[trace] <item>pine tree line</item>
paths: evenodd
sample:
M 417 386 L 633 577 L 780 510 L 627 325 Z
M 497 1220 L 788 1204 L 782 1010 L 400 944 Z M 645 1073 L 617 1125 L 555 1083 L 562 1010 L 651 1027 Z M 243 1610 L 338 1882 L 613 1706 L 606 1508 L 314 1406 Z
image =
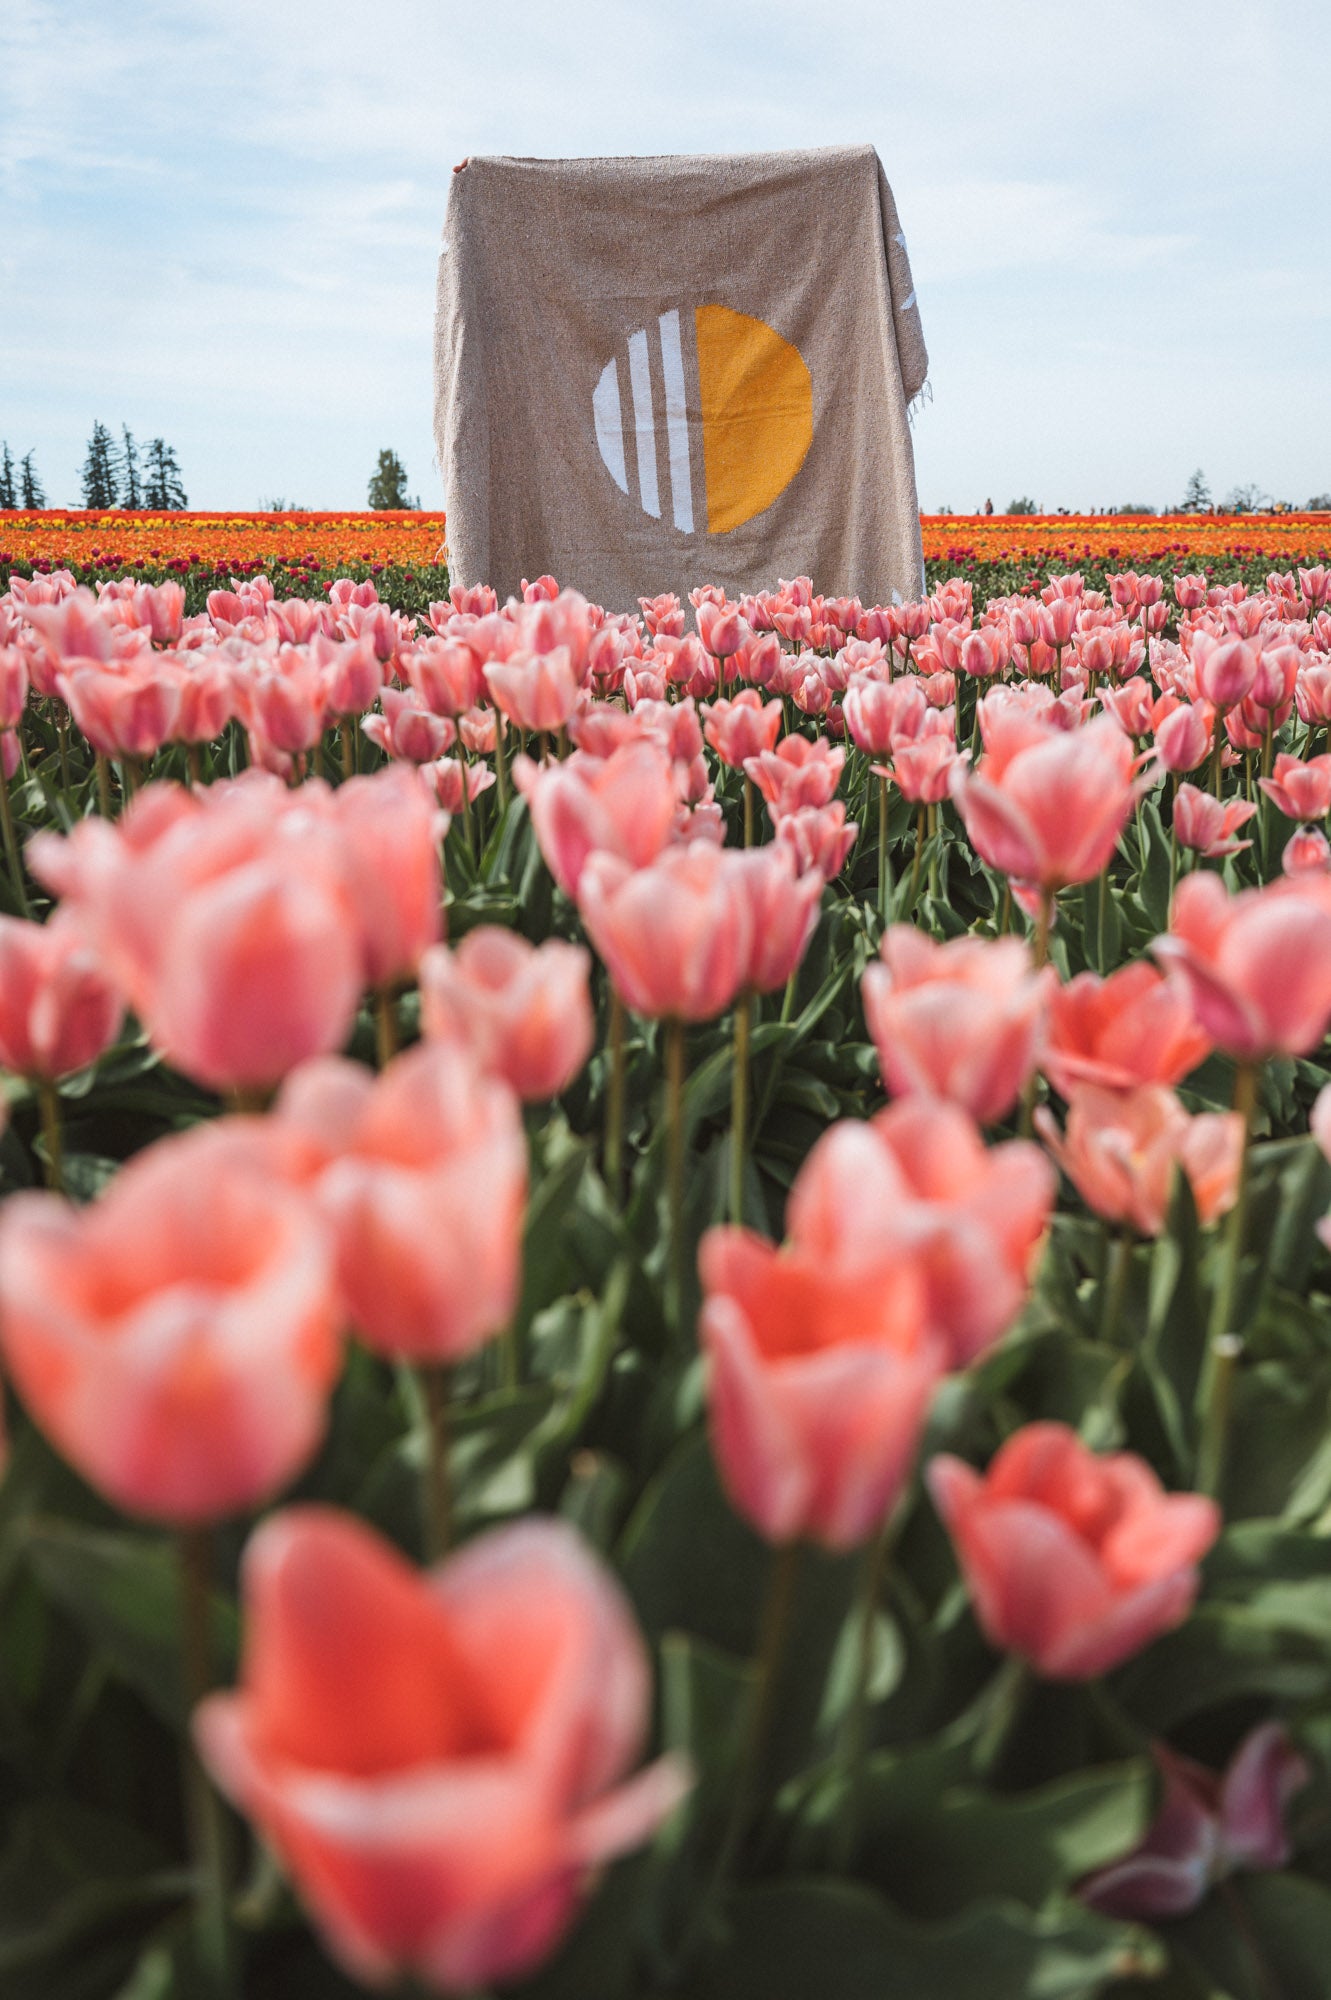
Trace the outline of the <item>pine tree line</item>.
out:
M 188 503 L 176 454 L 159 436 L 140 449 L 128 427 L 123 425 L 119 445 L 101 421 L 95 422 L 81 474 L 82 505 L 93 512 L 115 509 L 158 511 L 183 511 Z M 41 510 L 48 505 L 47 496 L 35 468 L 33 452 L 28 452 L 17 467 L 8 441 L 0 440 L 0 509 Z
M 46 494 L 35 468 L 33 451 L 29 451 L 23 458 L 17 471 L 8 442 L 0 440 L 0 510 L 21 508 L 30 511 L 44 509 L 47 504 Z
M 90 512 L 116 509 L 159 511 L 181 511 L 188 505 L 176 453 L 159 437 L 152 439 L 145 448 L 141 467 L 139 448 L 127 426 L 122 426 L 121 443 L 117 445 L 107 427 L 98 420 L 94 426 L 81 476 L 83 504 Z

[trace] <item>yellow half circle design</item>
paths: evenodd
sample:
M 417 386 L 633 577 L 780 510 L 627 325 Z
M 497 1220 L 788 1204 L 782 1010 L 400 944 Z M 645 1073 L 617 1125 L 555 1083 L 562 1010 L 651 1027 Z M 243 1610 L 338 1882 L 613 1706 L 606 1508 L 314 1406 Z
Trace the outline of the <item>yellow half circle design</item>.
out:
M 802 465 L 813 438 L 813 405 L 810 373 L 799 351 L 762 320 L 715 303 L 695 308 L 708 528 L 710 533 L 726 533 L 764 511 L 788 485 Z

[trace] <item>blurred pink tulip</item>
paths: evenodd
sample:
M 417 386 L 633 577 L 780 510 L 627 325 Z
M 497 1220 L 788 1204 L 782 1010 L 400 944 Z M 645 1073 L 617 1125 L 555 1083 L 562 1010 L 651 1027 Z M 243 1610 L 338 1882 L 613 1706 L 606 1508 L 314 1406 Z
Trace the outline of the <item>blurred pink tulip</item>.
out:
M 1177 1085 L 1207 1057 L 1212 1043 L 1197 1022 L 1186 995 L 1146 961 L 1136 961 L 1103 978 L 1092 972 L 1081 973 L 1066 984 L 1052 987 L 1040 1068 L 1065 1099 L 1080 1085 L 1091 1083 L 1110 1090 L 1130 1090 L 1142 1083 Z
M 413 769 L 391 766 L 370 776 L 350 778 L 331 795 L 332 817 L 342 842 L 342 875 L 349 896 L 362 958 L 363 985 L 382 990 L 413 975 L 422 953 L 443 935 L 443 887 L 439 855 L 438 818 Z
M 206 1126 L 150 1147 L 121 1168 L 102 1197 L 81 1211 L 57 1196 L 21 1193 L 8 1199 L 0 1224 L 0 1343 L 7 1368 L 35 1422 L 84 1477 L 120 1509 L 177 1525 L 214 1520 L 266 1502 L 306 1466 L 320 1443 L 340 1358 L 331 1256 L 325 1232 L 302 1195 L 226 1157 L 222 1128 Z
M 1047 892 L 1095 878 L 1108 864 L 1138 796 L 1139 784 L 1134 784 L 1132 744 L 1107 717 L 1070 733 L 1054 733 L 1015 752 L 997 777 L 989 775 L 987 755 L 973 771 L 959 763 L 952 770 L 951 787 L 969 837 L 982 858 L 1001 873 L 1038 885 Z
M 383 1987 L 408 1974 L 432 1990 L 457 1994 L 524 1976 L 549 1956 L 572 1921 L 594 1870 L 648 1838 L 688 1789 L 687 1768 L 667 1757 L 625 1782 L 646 1741 L 652 1708 L 648 1656 L 620 1587 L 563 1522 L 535 1517 L 490 1530 L 430 1573 L 419 1573 L 362 1521 L 329 1508 L 301 1505 L 268 1519 L 251 1538 L 243 1563 L 245 1645 L 238 1690 L 211 1695 L 194 1713 L 195 1740 L 217 1784 L 256 1825 L 305 1900 L 332 1957 L 360 1983 Z
M 857 823 L 847 822 L 844 802 L 837 800 L 822 808 L 807 807 L 785 815 L 777 820 L 776 842 L 790 848 L 800 874 L 816 871 L 826 883 L 834 880 L 843 867 L 858 834 Z
M 940 943 L 908 924 L 889 926 L 880 946 L 881 962 L 867 967 L 861 984 L 865 1015 L 888 1089 L 894 1095 L 944 1098 L 965 1108 L 980 1124 L 993 1122 L 1011 1111 L 1035 1067 L 1048 1000 L 1049 976 L 1033 972 L 1027 944 L 1015 938 L 988 940 L 965 937 Z
M 1255 814 L 1257 806 L 1237 798 L 1223 803 L 1213 794 L 1186 783 L 1179 786 L 1173 805 L 1173 832 L 1179 846 L 1213 860 L 1251 847 L 1251 842 L 1238 840 L 1233 837 Z
M 748 970 L 753 945 L 749 905 L 731 865 L 735 858 L 704 841 L 665 850 L 650 867 L 636 869 L 611 854 L 595 853 L 581 873 L 578 896 L 583 923 L 621 998 L 632 1011 L 647 1018 L 693 1021 L 712 1020 L 732 1003 Z
M 568 648 L 560 646 L 546 653 L 517 653 L 504 662 L 492 661 L 483 668 L 486 684 L 495 703 L 516 726 L 533 733 L 553 734 L 565 726 L 581 699 L 581 683 Z
M 582 871 L 596 850 L 619 857 L 633 868 L 649 866 L 670 840 L 677 802 L 670 762 L 656 742 L 640 740 L 627 743 L 603 760 L 578 753 L 561 762 L 541 767 L 521 758 L 514 763 L 514 783 L 526 797 L 536 837 L 547 865 L 564 894 L 577 898 Z
M 1331 809 L 1331 754 L 1324 754 L 1305 761 L 1283 752 L 1276 757 L 1273 777 L 1259 779 L 1261 788 L 1285 816 L 1296 821 L 1324 820 Z
M 1176 1166 L 1187 1175 L 1200 1221 L 1207 1226 L 1234 1206 L 1244 1146 L 1244 1122 L 1239 1113 L 1202 1113 L 1191 1117 L 1171 1090 L 1159 1084 L 1141 1084 L 1128 1091 L 1110 1091 L 1093 1084 L 1073 1085 L 1064 1135 L 1050 1112 L 1042 1107 L 1036 1114 L 1036 1126 L 1046 1145 L 1091 1210 L 1109 1224 L 1129 1226 L 1144 1237 L 1157 1237 L 1166 1224 Z
M 1271 1054 L 1307 1055 L 1322 1041 L 1331 1017 L 1331 901 L 1320 899 L 1296 881 L 1230 895 L 1218 874 L 1201 872 L 1187 876 L 1176 891 L 1169 934 L 1156 939 L 1152 949 L 1171 975 L 1181 981 L 1200 1025 L 1220 1048 L 1241 1062 L 1261 1061 Z
M 93 1064 L 117 1038 L 123 1015 L 123 1003 L 76 923 L 59 913 L 44 925 L 0 915 L 0 1069 L 51 1082 Z
M 363 716 L 361 723 L 363 734 L 389 757 L 419 764 L 429 763 L 441 757 L 452 747 L 457 731 L 453 722 L 422 707 L 413 693 L 385 687 L 380 696 L 382 713 Z
M 1320 875 L 1331 871 L 1331 846 L 1322 830 L 1304 826 L 1297 829 L 1286 844 L 1282 854 L 1282 872 L 1289 877 Z
M 728 855 L 728 873 L 747 909 L 750 948 L 746 966 L 740 976 L 740 991 L 770 993 L 784 987 L 800 964 L 818 922 L 823 884 L 817 872 L 799 872 L 791 848 L 780 841 Z
M 544 1101 L 564 1091 L 581 1070 L 592 1050 L 594 1027 L 589 988 L 590 957 L 584 948 L 553 937 L 535 947 L 511 930 L 482 925 L 468 933 L 452 953 L 441 945 L 427 952 L 419 970 L 422 1028 L 427 1037 L 464 1039 L 484 1070 L 502 1077 L 524 1101 Z
M 1145 1461 L 1127 1452 L 1096 1456 L 1064 1424 L 1030 1423 L 1007 1439 L 983 1476 L 950 1455 L 937 1455 L 928 1466 L 926 1480 L 956 1549 L 979 1623 L 991 1643 L 1026 1660 L 1043 1679 L 1088 1681 L 1112 1669 L 1185 1620 L 1198 1593 L 1198 1564 L 1220 1533 L 1221 1518 L 1213 1501 L 1193 1493 L 1166 1494 Z
M 469 1050 L 451 1041 L 416 1044 L 376 1076 L 353 1062 L 333 1057 L 306 1064 L 288 1078 L 276 1102 L 274 1120 L 309 1152 L 304 1177 L 331 1233 L 346 1310 L 361 1339 L 378 1353 L 421 1361 L 453 1361 L 477 1348 L 506 1325 L 517 1303 L 527 1168 L 526 1142 L 516 1100 L 506 1084 L 482 1074 Z
M 844 749 L 834 747 L 821 737 L 814 740 L 798 735 L 784 737 L 774 750 L 746 760 L 744 769 L 766 799 L 773 820 L 807 806 L 819 807 L 827 804 L 838 787 L 846 754 Z

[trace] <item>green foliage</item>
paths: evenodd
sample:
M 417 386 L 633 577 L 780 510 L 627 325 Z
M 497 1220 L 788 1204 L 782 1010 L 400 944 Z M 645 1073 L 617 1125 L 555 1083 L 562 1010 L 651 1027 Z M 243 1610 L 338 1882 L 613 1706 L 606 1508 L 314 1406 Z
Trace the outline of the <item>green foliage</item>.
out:
M 384 447 L 379 453 L 376 468 L 370 480 L 368 491 L 368 506 L 375 510 L 411 510 L 419 507 L 419 500 L 410 497 L 407 487 L 407 477 L 404 465 L 393 450 Z

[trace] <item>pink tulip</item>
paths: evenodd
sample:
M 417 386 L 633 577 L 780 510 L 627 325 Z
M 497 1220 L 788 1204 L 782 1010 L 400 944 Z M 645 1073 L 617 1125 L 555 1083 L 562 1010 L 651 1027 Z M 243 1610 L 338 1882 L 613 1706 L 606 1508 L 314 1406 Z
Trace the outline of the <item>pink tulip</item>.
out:
M 1248 1733 L 1222 1777 L 1158 1744 L 1152 1749 L 1165 1785 L 1161 1804 L 1144 1839 L 1128 1855 L 1095 1871 L 1081 1883 L 1077 1894 L 1092 1907 L 1111 1917 L 1151 1922 L 1187 1914 L 1203 1902 L 1213 1885 L 1240 1871 L 1283 1869 L 1292 1854 L 1284 1819 L 1291 1799 L 1307 1784 L 1311 1772 L 1281 1724 L 1268 1721 Z
M 744 1229 L 713 1229 L 702 1239 L 699 1262 L 705 1294 L 698 1334 L 708 1362 L 708 1406 L 713 1447 L 731 1504 L 768 1540 L 780 1544 L 805 1537 L 833 1550 L 855 1547 L 878 1530 L 913 1466 L 924 1421 L 945 1357 L 926 1325 L 924 1288 L 913 1257 L 850 1221 L 843 1196 L 848 1188 L 862 1213 L 886 1213 L 873 1197 L 899 1190 L 899 1178 L 889 1154 L 866 1126 L 832 1127 L 807 1160 L 792 1191 L 791 1240 L 782 1250 Z
M 1211 859 L 1246 850 L 1252 842 L 1236 840 L 1233 835 L 1257 812 L 1255 805 L 1239 799 L 1222 802 L 1212 794 L 1186 783 L 1178 787 L 1173 806 L 1173 831 L 1179 845 Z
M 380 695 L 382 714 L 363 716 L 361 727 L 364 735 L 389 757 L 421 765 L 437 760 L 452 747 L 457 731 L 453 722 L 422 707 L 413 693 L 385 686 Z
M 1106 868 L 1133 809 L 1139 786 L 1134 784 L 1132 744 L 1107 717 L 1073 732 L 1052 734 L 1017 751 L 996 778 L 989 776 L 987 755 L 974 772 L 959 764 L 953 767 L 950 785 L 970 838 L 982 858 L 1001 873 L 1038 885 L 1047 892 L 1093 879 Z
M 531 732 L 553 734 L 565 726 L 581 699 L 581 683 L 568 647 L 559 646 L 546 653 L 517 653 L 505 661 L 492 661 L 484 667 L 484 676 L 492 698 L 505 715 L 518 727 Z
M 699 637 L 707 652 L 715 657 L 724 658 L 736 652 L 750 634 L 737 606 L 704 602 L 697 607 L 696 615 Z
M 495 926 L 482 926 L 468 933 L 453 953 L 438 945 L 425 954 L 419 971 L 422 1029 L 430 1038 L 458 1037 L 467 1043 L 483 1069 L 504 1079 L 524 1101 L 540 1102 L 560 1094 L 580 1072 L 591 1051 L 595 1031 L 589 991 L 590 957 L 583 948 L 552 937 L 536 948 L 514 932 Z
M 926 1322 L 945 1341 L 949 1368 L 965 1368 L 1006 1334 L 1025 1304 L 1053 1207 L 1056 1177 L 1038 1147 L 1021 1139 L 987 1148 L 973 1120 L 957 1106 L 921 1097 L 904 1097 L 872 1120 L 873 1134 L 890 1150 L 902 1180 L 902 1193 L 892 1202 L 889 1229 L 917 1260 L 926 1286 Z
M 1155 727 L 1154 745 L 1160 761 L 1166 770 L 1176 773 L 1196 768 L 1210 752 L 1215 717 L 1207 704 L 1183 704 L 1162 717 Z
M 782 816 L 777 822 L 776 842 L 790 848 L 800 875 L 815 871 L 825 883 L 834 880 L 843 867 L 858 834 L 857 823 L 847 822 L 844 802 L 837 800 L 822 808 L 804 808 Z
M 739 978 L 741 991 L 770 994 L 784 987 L 800 964 L 818 922 L 823 884 L 817 872 L 799 873 L 790 845 L 778 842 L 728 855 L 728 873 L 747 911 L 747 925 L 751 943 L 746 967 Z
M 878 758 L 888 757 L 898 744 L 914 740 L 920 733 L 928 704 L 919 680 L 912 678 L 890 681 L 857 677 L 848 688 L 843 706 L 847 728 L 857 747 L 867 755 Z
M 250 773 L 243 782 L 201 794 L 166 785 L 146 786 L 117 825 L 85 819 L 68 838 L 43 833 L 29 844 L 34 873 L 70 903 L 108 972 L 171 1063 L 214 1089 L 268 1089 L 303 1059 L 341 1046 L 350 1031 L 361 989 L 362 964 L 359 928 L 347 887 L 345 853 L 332 820 L 274 780 Z
M 25 652 L 17 646 L 0 646 L 0 732 L 8 732 L 17 728 L 25 713 L 29 689 L 29 677 Z
M 1092 1084 L 1078 1084 L 1070 1091 L 1066 1133 L 1061 1136 L 1052 1114 L 1044 1107 L 1036 1113 L 1036 1127 L 1056 1160 L 1093 1212 L 1110 1224 L 1130 1226 L 1142 1236 L 1157 1237 L 1166 1224 L 1176 1166 L 1187 1175 L 1200 1221 L 1207 1226 L 1234 1206 L 1244 1146 L 1244 1125 L 1239 1113 L 1188 1115 L 1173 1092 L 1160 1084 L 1142 1084 L 1129 1091 L 1109 1091 Z
M 1201 872 L 1188 876 L 1176 892 L 1168 935 L 1156 939 L 1152 949 L 1171 975 L 1181 981 L 1200 1025 L 1220 1048 L 1241 1062 L 1255 1062 L 1271 1054 L 1306 1055 L 1319 1045 L 1331 1020 L 1331 906 L 1297 881 L 1230 895 L 1218 874 Z
M 781 732 L 783 710 L 780 700 L 764 703 L 757 688 L 745 687 L 732 700 L 716 700 L 704 710 L 704 732 L 707 742 L 725 765 L 741 770 L 746 759 L 772 751 Z
M 839 782 L 845 757 L 844 749 L 832 747 L 823 737 L 813 740 L 799 735 L 784 737 L 775 750 L 747 760 L 743 768 L 762 793 L 774 821 L 806 806 L 820 807 L 830 802 Z
M 342 844 L 342 875 L 351 902 L 362 959 L 362 982 L 368 987 L 381 990 L 412 976 L 423 952 L 441 937 L 443 929 L 443 887 L 438 848 L 438 819 L 413 770 L 392 766 L 371 776 L 351 778 L 331 795 L 332 816 Z
M 1207 1057 L 1212 1043 L 1198 1024 L 1185 994 L 1145 961 L 1137 961 L 1103 978 L 1089 971 L 1051 989 L 1047 1029 L 1039 1066 L 1065 1099 L 1081 1084 L 1094 1084 L 1109 1090 L 1130 1090 L 1140 1084 L 1177 1085 Z
M 206 1125 L 184 1136 L 160 1141 L 123 1166 L 100 1199 L 79 1211 L 52 1195 L 21 1193 L 8 1199 L 0 1224 L 0 1343 L 6 1365 L 35 1422 L 88 1481 L 126 1512 L 179 1524 L 208 1521 L 256 1507 L 296 1476 L 311 1459 L 324 1433 L 327 1405 L 340 1360 L 331 1256 L 325 1233 L 301 1195 L 226 1157 L 224 1132 Z
M 1047 975 L 1033 973 L 1027 944 L 1017 939 L 983 940 L 965 937 L 941 943 L 905 924 L 889 927 L 880 946 L 881 963 L 867 967 L 861 984 L 865 1014 L 889 1091 L 898 1096 L 919 1095 L 946 1099 L 965 1108 L 980 1123 L 991 1123 L 1010 1112 L 1035 1067 L 1049 991 Z
M 1286 876 L 1293 877 L 1324 874 L 1331 871 L 1331 846 L 1322 830 L 1306 827 L 1298 828 L 1287 843 L 1282 853 L 1282 871 Z
M 1225 711 L 1239 703 L 1251 692 L 1258 671 L 1258 652 L 1242 639 L 1216 640 L 1200 633 L 1194 642 L 1193 657 L 1196 665 L 1199 692 L 1219 710 Z
M 652 598 L 642 598 L 638 600 L 648 632 L 653 636 L 680 636 L 683 631 L 685 616 L 678 597 L 671 592 Z
M 475 707 L 486 692 L 486 684 L 476 655 L 468 645 L 449 641 L 427 640 L 416 644 L 403 658 L 402 666 L 408 680 L 424 707 L 431 712 L 452 719 Z
M 621 998 L 632 1011 L 647 1018 L 698 1021 L 713 1019 L 731 1004 L 751 964 L 752 939 L 749 906 L 731 865 L 734 857 L 703 841 L 665 850 L 650 867 L 636 869 L 611 854 L 595 853 L 582 871 L 577 894 L 584 925 Z
M 179 702 L 177 677 L 152 654 L 139 659 L 105 664 L 74 662 L 59 676 L 58 686 L 76 724 L 95 750 L 108 757 L 145 759 L 155 755 L 172 734 Z
M 596 850 L 617 856 L 633 867 L 645 867 L 655 860 L 669 840 L 678 803 L 669 760 L 655 742 L 643 740 L 628 743 L 603 760 L 579 753 L 544 768 L 520 759 L 514 765 L 514 784 L 525 794 L 541 853 L 560 888 L 571 897 L 578 896 L 581 873 Z
M 1331 596 L 1331 570 L 1322 564 L 1305 569 L 1299 568 L 1298 577 L 1300 593 L 1310 613 L 1326 604 Z
M 473 802 L 496 783 L 494 771 L 479 763 L 465 764 L 460 758 L 445 756 L 417 767 L 427 797 L 431 798 L 452 818 L 464 811 L 464 799 Z
M 365 1343 L 379 1353 L 416 1360 L 452 1361 L 474 1350 L 505 1326 L 517 1303 L 527 1164 L 526 1142 L 516 1101 L 506 1085 L 481 1073 L 469 1052 L 453 1042 L 415 1045 L 375 1076 L 357 1064 L 333 1057 L 311 1063 L 292 1074 L 276 1100 L 275 1121 L 308 1155 L 303 1175 L 336 1243 L 338 1278 L 349 1317 Z
M 210 1696 L 194 1714 L 196 1742 L 217 1784 L 255 1823 L 304 1898 L 331 1954 L 357 1982 L 383 1987 L 407 1973 L 434 1990 L 457 1993 L 520 1977 L 547 1959 L 572 1921 L 593 1871 L 650 1836 L 688 1788 L 684 1766 L 666 1758 L 625 1782 L 647 1739 L 651 1705 L 649 1661 L 620 1588 L 563 1523 L 536 1517 L 492 1530 L 425 1575 L 358 1519 L 331 1509 L 304 1505 L 271 1517 L 252 1537 L 244 1558 L 245 1644 L 238 1690 Z
M 59 913 L 44 925 L 0 915 L 0 1069 L 51 1082 L 90 1066 L 115 1041 L 123 1016 L 123 1003 L 76 924 Z
M 1331 754 L 1320 755 L 1306 762 L 1285 752 L 1276 757 L 1273 777 L 1259 779 L 1261 788 L 1285 816 L 1296 821 L 1323 820 L 1331 810 Z
M 933 1458 L 926 1473 L 933 1498 L 953 1540 L 980 1625 L 992 1644 L 1021 1656 L 1045 1679 L 1085 1681 L 1107 1672 L 1186 1619 L 1198 1592 L 1198 1563 L 1217 1538 L 1222 1520 L 1213 1501 L 1196 1494 L 1166 1494 L 1145 1461 L 1127 1452 L 1097 1457 L 1062 1423 L 1031 1423 L 1008 1439 L 983 1476 L 949 1454 Z
M 936 805 L 948 796 L 951 774 L 959 759 L 950 731 L 921 736 L 916 742 L 900 744 L 893 752 L 892 775 L 904 798 L 916 804 Z

